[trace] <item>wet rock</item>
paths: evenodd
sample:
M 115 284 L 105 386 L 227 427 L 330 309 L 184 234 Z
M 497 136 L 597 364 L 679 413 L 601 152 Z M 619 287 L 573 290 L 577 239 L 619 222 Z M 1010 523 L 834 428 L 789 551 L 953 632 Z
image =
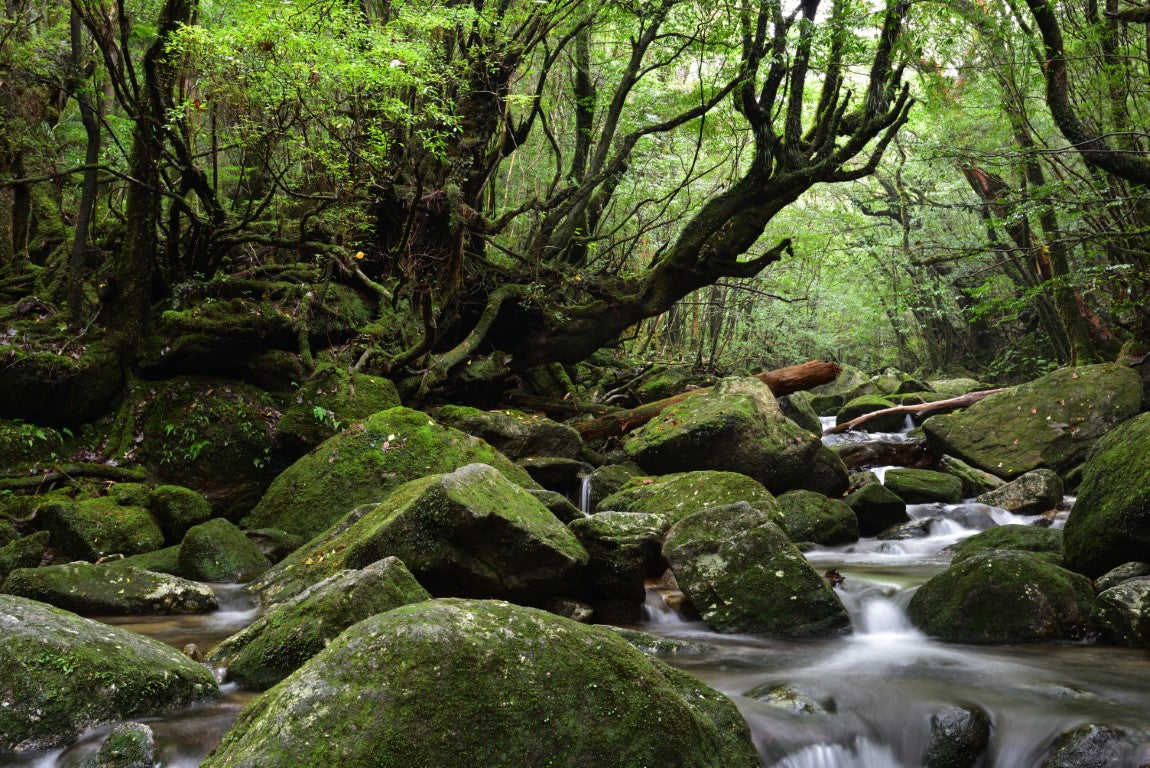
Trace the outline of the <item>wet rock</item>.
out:
M 1142 562 L 1130 562 L 1116 567 L 1095 580 L 1095 588 L 1100 592 L 1120 584 L 1125 581 L 1144 576 L 1150 576 L 1150 563 Z
M 603 629 L 610 630 L 639 650 L 648 655 L 657 657 L 672 656 L 693 656 L 700 655 L 706 652 L 706 646 L 700 643 L 671 638 L 641 631 L 614 626 L 600 625 Z
M 800 391 L 776 399 L 782 412 L 786 417 L 803 428 L 818 435 L 822 434 L 822 424 L 818 414 L 811 404 L 813 397 L 809 392 Z
M 154 733 L 150 727 L 142 723 L 131 722 L 118 725 L 107 736 L 97 753 L 87 758 L 81 763 L 80 768 L 152 768 L 156 761 Z
M 292 600 L 274 606 L 248 627 L 224 641 L 212 652 L 211 660 L 226 667 L 228 678 L 248 688 L 263 690 L 274 685 L 304 664 L 349 626 L 368 617 L 407 604 L 429 599 L 431 595 L 420 586 L 401 561 L 389 556 L 360 570 L 344 570 L 315 585 Z
M 702 511 L 680 520 L 667 534 L 662 550 L 679 584 L 710 628 L 722 633 L 754 633 L 800 637 L 832 636 L 849 630 L 849 618 L 839 598 L 768 515 L 744 502 Z
M 1056 739 L 1052 747 L 1052 753 L 1042 762 L 1042 768 L 1108 768 L 1133 764 L 1129 761 L 1134 755 L 1138 735 L 1123 728 L 1090 723 L 1082 725 L 1065 732 Z
M 1062 530 L 1014 524 L 1009 524 L 988 529 L 966 539 L 957 545 L 954 557 L 952 562 L 956 563 L 982 552 L 997 550 L 1026 551 L 1041 556 L 1053 565 L 1061 565 L 1062 557 Z
M 2 592 L 35 600 L 78 613 L 92 615 L 165 615 L 205 613 L 219 608 L 214 592 L 207 586 L 173 576 L 147 571 L 117 562 L 95 565 L 83 562 L 75 562 L 66 564 L 14 570 L 5 581 Z
M 572 428 L 536 414 L 529 414 L 515 410 L 486 411 L 464 406 L 450 405 L 435 410 L 435 417 L 440 422 L 482 439 L 511 460 L 521 460 L 529 457 L 546 456 L 573 459 L 579 455 L 583 442 L 578 432 Z
M 400 558 L 428 591 L 437 596 L 495 597 L 531 602 L 573 592 L 580 581 L 589 556 L 571 532 L 535 498 L 488 465 L 473 464 L 450 473 L 427 476 L 398 487 L 387 499 L 363 512 L 343 530 L 319 537 L 285 560 L 258 583 L 257 589 L 283 600 L 343 568 L 359 569 L 391 555 Z
M 986 753 L 991 735 L 991 725 L 988 715 L 980 708 L 948 707 L 931 715 L 931 734 L 923 764 L 924 768 L 972 768 L 977 765 Z
M 948 474 L 925 469 L 895 468 L 887 471 L 884 481 L 884 486 L 908 504 L 940 503 L 955 504 L 962 500 L 962 485 L 960 479 Z
M 224 519 L 217 518 L 191 528 L 181 543 L 178 556 L 181 573 L 187 577 L 201 581 L 222 582 L 248 581 L 269 568 L 271 563 L 238 527 Z
M 244 528 L 273 527 L 306 537 L 313 537 L 338 521 L 354 507 L 366 503 L 377 503 L 403 483 L 431 474 L 452 471 L 469 463 L 480 462 L 493 466 L 519 485 L 530 488 L 538 487 L 529 475 L 485 442 L 452 428 L 439 424 L 422 412 L 400 407 L 380 412 L 334 436 L 290 466 L 274 480 L 256 507 L 243 521 Z
M 849 543 L 859 540 L 858 520 L 853 510 L 839 499 L 832 499 L 811 491 L 797 490 L 785 493 L 777 498 L 782 515 L 781 526 L 792 541 L 809 541 L 824 545 L 832 545 Z
M 893 408 L 895 403 L 879 395 L 863 395 L 850 400 L 836 413 L 836 425 L 840 425 L 866 414 Z M 877 417 L 867 421 L 857 427 L 858 430 L 869 432 L 896 432 L 900 431 L 905 421 L 905 413 L 893 413 Z
M 663 410 L 658 417 L 631 433 L 624 444 L 626 454 L 648 472 L 662 474 L 700 470 L 734 471 L 752 477 L 774 494 L 798 488 L 820 491 L 832 496 L 840 495 L 847 487 L 846 469 L 836 455 L 822 444 L 818 435 L 800 427 L 783 415 L 769 387 L 754 378 L 727 378 L 709 391 L 692 396 Z M 811 473 L 817 462 L 823 465 L 817 473 Z
M 130 566 L 157 573 L 179 576 L 183 576 L 179 563 L 179 546 L 175 545 L 150 552 L 124 558 L 118 562 L 123 565 Z
M 643 654 L 611 631 L 577 623 L 541 611 L 498 602 L 447 599 L 406 606 L 370 618 L 349 629 L 284 682 L 251 703 L 201 768 L 254 768 L 260 766 L 392 765 L 413 768 L 471 768 L 478 765 L 529 766 L 558 761 L 567 766 L 602 765 L 606 755 L 618 768 L 755 768 L 760 764 L 747 727 L 730 700 L 691 677 Z
M 599 511 L 621 511 L 663 514 L 673 523 L 689 515 L 707 508 L 731 504 L 742 501 L 769 515 L 774 522 L 782 525 L 782 514 L 775 497 L 759 483 L 746 475 L 734 472 L 698 471 L 655 477 L 633 478 L 619 491 L 603 500 L 598 506 Z
M 349 373 L 344 367 L 327 363 L 320 363 L 307 381 L 295 391 L 276 426 L 277 439 L 298 455 L 312 449 L 343 429 L 378 412 L 401 405 L 395 385 L 388 379 L 361 373 Z
M 936 522 L 938 518 L 927 517 L 912 520 L 906 523 L 890 527 L 878 534 L 876 538 L 883 540 L 908 540 L 929 537 L 932 524 Z
M 844 365 L 839 376 L 833 381 L 808 390 L 811 395 L 811 406 L 821 416 L 833 416 L 846 401 L 848 393 L 852 392 L 867 381 L 867 377 L 859 370 L 849 365 Z
M 184 707 L 218 693 L 217 685 L 210 672 L 159 641 L 78 616 L 38 602 L 8 595 L 0 595 L 0 687 L 0 723 L 0 750 L 35 750 L 63 746 L 75 740 L 83 730 L 98 723 L 156 714 Z
M 866 484 L 845 498 L 844 502 L 856 515 L 860 536 L 874 536 L 892 526 L 904 523 L 910 520 L 906 512 L 906 503 L 898 496 L 880 484 Z
M 1117 566 L 1130 561 L 1146 561 L 1150 552 L 1150 413 L 1143 413 L 1118 427 L 1100 441 L 1090 459 L 1082 468 L 1082 479 L 1077 490 L 1078 496 L 1066 522 L 1064 534 L 1064 555 L 1067 567 L 1094 578 Z
M 800 714 L 828 714 L 837 711 L 834 701 L 821 702 L 800 692 L 793 685 L 785 683 L 771 683 L 757 687 L 747 692 L 743 695 L 768 706 Z
M 998 523 L 993 519 L 991 508 L 985 504 L 970 503 L 955 505 L 932 505 L 932 513 L 941 518 L 953 521 L 966 528 L 983 531 L 996 527 Z
M 49 532 L 41 531 L 34 534 L 20 538 L 0 548 L 0 585 L 12 571 L 22 568 L 34 568 L 40 565 L 44 554 L 49 546 Z
M 1099 593 L 1094 608 L 1093 621 L 1107 641 L 1119 645 L 1150 648 L 1150 575 L 1126 580 Z
M 644 581 L 646 576 L 658 576 L 667 566 L 660 553 L 663 537 L 671 523 L 666 516 L 656 514 L 607 511 L 573 521 L 568 526 L 589 554 L 587 573 L 591 586 L 597 596 L 642 602 L 644 598 Z
M 962 498 L 972 498 L 993 490 L 1005 484 L 1002 479 L 990 473 L 971 466 L 961 460 L 951 456 L 943 456 L 939 461 L 939 470 L 959 478 L 962 485 Z
M 1136 415 L 1141 409 L 1141 383 L 1137 373 L 1123 365 L 1103 364 L 1061 369 L 1039 379 L 987 398 L 959 413 L 930 417 L 922 425 L 936 454 L 955 456 L 974 466 L 1004 478 L 1012 478 L 1034 469 L 1045 468 L 1064 474 L 1084 459 L 1097 440 L 1118 424 Z
M 644 475 L 642 470 L 632 462 L 627 462 L 620 464 L 608 464 L 597 468 L 589 474 L 590 496 L 590 509 L 593 510 L 599 507 L 600 502 L 620 490 L 633 478 Z M 602 507 L 603 510 L 611 507 Z
M 946 641 L 978 644 L 1028 642 L 1079 638 L 1085 633 L 1094 599 L 1089 581 L 1080 575 L 1051 564 L 1040 555 L 1028 552 L 994 550 L 977 553 L 954 564 L 918 588 L 908 607 L 908 614 L 914 624 L 932 637 Z
M 1021 515 L 1036 514 L 1057 508 L 1061 502 L 1064 492 L 1062 480 L 1052 470 L 1039 469 L 1023 474 L 1014 480 L 977 497 L 978 502 L 1005 509 L 1010 512 Z
M 111 496 L 74 501 L 58 498 L 41 510 L 46 517 L 54 545 L 73 558 L 94 561 L 105 555 L 116 554 L 130 555 L 153 551 L 164 546 L 163 532 L 149 511 L 141 507 L 120 505 Z
M 568 499 L 561 494 L 554 491 L 526 489 L 529 493 L 537 499 L 562 522 L 569 523 L 574 520 L 584 517 L 583 513 Z
M 253 543 L 262 555 L 272 563 L 278 563 L 306 542 L 305 538 L 277 529 L 271 528 L 255 529 L 242 532 Z
M 212 508 L 207 499 L 192 489 L 171 485 L 161 485 L 152 490 L 148 495 L 145 504 L 153 513 L 164 533 L 165 541 L 170 544 L 177 544 L 181 542 L 189 529 L 212 518 Z

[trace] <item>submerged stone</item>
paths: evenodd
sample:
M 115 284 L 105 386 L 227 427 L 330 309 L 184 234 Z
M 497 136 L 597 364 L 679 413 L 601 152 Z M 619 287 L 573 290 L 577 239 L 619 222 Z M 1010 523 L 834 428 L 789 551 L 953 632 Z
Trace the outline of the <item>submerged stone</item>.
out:
M 152 768 L 156 762 L 154 733 L 150 727 L 142 723 L 131 722 L 118 725 L 109 733 L 97 753 L 87 758 L 81 763 L 80 768 Z
M 730 700 L 687 675 L 643 654 L 609 630 L 583 625 L 545 612 L 499 602 L 446 599 L 405 606 L 364 620 L 346 631 L 298 671 L 251 703 L 201 768 L 329 768 L 449 768 L 551 766 L 570 768 L 611 764 L 612 768 L 757 768 L 760 763 L 745 723 Z
M 1052 753 L 1042 762 L 1042 768 L 1109 768 L 1134 764 L 1131 760 L 1145 749 L 1148 741 L 1147 734 L 1134 732 L 1127 729 L 1103 724 L 1089 723 L 1073 728 L 1061 734 L 1052 745 Z

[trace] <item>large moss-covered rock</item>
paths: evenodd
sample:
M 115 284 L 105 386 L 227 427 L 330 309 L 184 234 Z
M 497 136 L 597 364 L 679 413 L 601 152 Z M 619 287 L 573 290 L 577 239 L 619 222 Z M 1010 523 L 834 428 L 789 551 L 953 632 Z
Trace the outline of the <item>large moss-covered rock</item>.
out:
M 1067 567 L 1094 578 L 1127 561 L 1150 561 L 1150 413 L 1144 413 L 1118 427 L 1098 444 L 1097 449 L 1083 468 L 1077 499 L 1064 526 L 1064 556 Z
M 976 499 L 977 502 L 1005 509 L 1013 513 L 1022 515 L 1039 513 L 1056 509 L 1062 500 L 1064 489 L 1062 481 L 1054 471 L 1046 469 L 1038 469 L 1024 474 L 1004 485 L 979 495 Z
M 853 510 L 840 499 L 832 499 L 812 491 L 796 490 L 781 495 L 777 499 L 782 515 L 782 528 L 793 542 L 813 542 L 826 545 L 844 544 L 857 541 L 859 537 L 858 520 Z
M 600 511 L 620 511 L 650 513 L 665 515 L 672 523 L 703 509 L 731 504 L 742 501 L 767 514 L 780 526 L 783 522 L 776 498 L 759 483 L 746 475 L 732 472 L 699 471 L 674 474 L 660 477 L 647 477 L 633 478 L 617 492 L 602 500 L 597 507 Z
M 662 550 L 675 575 L 677 582 L 710 628 L 727 633 L 756 633 L 797 637 L 838 635 L 849 629 L 849 618 L 839 598 L 768 515 L 743 502 L 698 512 L 679 521 L 668 533 Z
M 0 548 L 0 585 L 4 582 L 10 572 L 20 568 L 33 568 L 39 566 L 50 543 L 50 534 L 46 531 L 41 531 L 16 540 Z
M 400 606 L 425 600 L 431 597 L 418 583 L 400 560 L 389 556 L 360 570 L 342 570 L 289 601 L 274 606 L 248 627 L 224 641 L 212 653 L 211 660 L 228 668 L 228 678 L 248 688 L 262 690 L 274 685 L 300 667 L 348 627 L 364 619 Z
M 1150 577 L 1136 577 L 1106 589 L 1098 594 L 1093 615 L 1093 621 L 1107 641 L 1121 645 L 1150 648 Z
M 934 392 L 949 398 L 961 396 L 970 392 L 977 391 L 985 388 L 983 384 L 977 380 L 972 378 L 953 378 L 951 379 L 945 379 L 931 380 L 927 383 Z
M 769 387 L 754 378 L 728 378 L 709 391 L 695 395 L 663 410 L 658 417 L 630 434 L 624 446 L 628 455 L 647 471 L 660 474 L 699 470 L 736 471 L 752 477 L 774 494 L 801 487 L 838 496 L 847 489 L 846 467 L 821 442 L 818 435 L 800 427 L 783 415 Z M 819 459 L 829 466 L 838 466 L 840 472 L 811 474 L 812 468 Z
M 271 563 L 251 540 L 236 526 L 222 517 L 191 527 L 180 546 L 178 557 L 181 573 L 192 579 L 216 582 L 231 582 L 248 580 L 270 567 Z
M 949 456 L 943 456 L 938 463 L 938 470 L 957 477 L 961 481 L 963 498 L 973 498 L 1004 485 L 1005 481 L 995 475 L 971 466 L 960 459 Z
M 964 559 L 927 581 L 913 596 L 907 612 L 914 624 L 931 636 L 945 641 L 968 643 L 1007 643 L 1057 640 L 1081 637 L 1087 626 L 1094 598 L 1090 582 L 1082 576 L 1051 564 L 1039 555 L 1028 552 L 995 550 L 978 553 Z
M 3 585 L 2 592 L 39 601 L 81 614 L 128 615 L 160 615 L 205 613 L 219 608 L 215 594 L 209 587 L 184 579 L 116 563 L 98 565 L 82 562 L 35 568 L 18 569 L 10 573 Z
M 966 539 L 957 545 L 952 562 L 959 562 L 976 554 L 990 550 L 1002 550 L 1023 551 L 1039 554 L 1055 565 L 1061 565 L 1062 530 L 1049 528 L 1012 524 L 994 527 L 980 532 Z
M 171 485 L 160 485 L 150 491 L 145 505 L 151 510 L 164 532 L 166 542 L 170 544 L 178 544 L 191 527 L 205 522 L 212 518 L 212 508 L 207 499 L 192 489 Z
M 537 610 L 489 601 L 435 600 L 395 609 L 354 625 L 294 674 L 252 702 L 201 768 L 317 768 L 338 765 L 344 768 L 516 768 L 549 765 L 558 768 L 609 764 L 614 768 L 751 768 L 760 765 L 746 725 L 730 701 L 695 679 L 641 653 L 609 630 L 584 625 Z
M 116 562 L 145 570 L 177 576 L 182 575 L 179 563 L 179 545 L 175 545 L 151 552 L 130 556 Z
M 358 504 L 381 501 L 392 490 L 408 481 L 432 474 L 452 471 L 467 464 L 479 462 L 493 466 L 513 481 L 525 487 L 538 487 L 527 473 L 482 440 L 436 422 L 424 413 L 399 406 L 376 414 L 336 435 L 296 462 L 276 478 L 256 507 L 243 521 L 246 528 L 273 527 L 311 538 L 337 521 Z
M 108 735 L 97 752 L 82 761 L 79 768 L 152 768 L 156 763 L 154 733 L 150 727 L 142 723 L 131 722 L 117 725 Z
M 812 405 L 813 395 L 805 391 L 799 391 L 776 399 L 783 414 L 802 428 L 816 434 L 821 434 L 823 430 L 822 423 L 818 414 Z
M 632 462 L 628 462 L 621 464 L 609 464 L 597 468 L 588 475 L 588 511 L 596 509 L 603 500 L 622 489 L 632 479 L 643 475 L 642 470 Z
M 345 367 L 328 363 L 318 365 L 309 380 L 303 383 L 291 397 L 276 428 L 279 440 L 294 450 L 302 452 L 312 449 L 342 429 L 371 415 L 401 405 L 399 395 L 393 382 L 385 378 L 359 373 L 351 374 Z
M 670 524 L 669 518 L 662 514 L 608 511 L 572 521 L 568 526 L 589 554 L 588 575 L 591 586 L 597 596 L 642 602 L 644 598 L 644 579 L 648 576 L 657 576 L 666 569 L 661 554 L 662 539 Z
M 536 498 L 487 465 L 474 464 L 450 473 L 428 476 L 403 485 L 383 500 L 342 530 L 319 537 L 285 560 L 256 586 L 282 600 L 342 568 L 361 568 L 391 555 L 401 559 L 424 587 L 437 596 L 494 597 L 533 602 L 576 590 L 589 557 L 574 535 Z
M 866 414 L 893 408 L 896 404 L 880 395 L 863 395 L 852 399 L 843 406 L 836 415 L 836 424 L 840 425 Z M 901 413 L 893 413 L 875 417 L 858 426 L 857 429 L 870 432 L 898 432 L 902 427 L 905 421 L 905 415 Z
M 486 411 L 464 406 L 449 405 L 436 409 L 435 416 L 440 422 L 482 439 L 512 460 L 543 456 L 553 457 L 576 458 L 582 447 L 582 438 L 576 430 L 540 415 L 514 410 Z
M 1042 378 L 987 398 L 958 413 L 930 417 L 922 425 L 936 455 L 949 454 L 1003 478 L 1012 478 L 1037 468 L 1046 468 L 1062 474 L 1083 461 L 1094 443 L 1116 425 L 1132 417 L 1141 410 L 1142 394 L 1139 376 L 1128 367 L 1113 363 L 1058 370 Z
M 42 511 L 48 521 L 48 527 L 52 534 L 52 542 L 66 554 L 76 559 L 95 560 L 109 554 L 131 555 L 156 550 L 164 546 L 164 535 L 157 522 L 146 508 L 134 506 L 122 506 L 109 496 L 71 501 L 61 497 L 47 504 Z
M 210 671 L 156 640 L 75 615 L 32 600 L 0 594 L 0 736 L 0 751 L 44 749 L 69 744 L 85 729 L 97 723 L 159 713 L 184 707 L 217 693 L 217 685 Z
M 907 468 L 895 468 L 887 471 L 883 485 L 908 504 L 922 504 L 939 502 L 950 504 L 958 503 L 962 498 L 962 484 L 959 479 L 949 474 L 930 470 Z
M 0 372 L 0 415 L 50 427 L 74 426 L 91 420 L 101 415 L 115 399 L 123 383 L 123 367 L 111 346 L 102 341 L 69 344 L 71 354 L 62 354 L 56 349 L 38 349 L 26 340 L 24 344 L 8 348 Z
M 906 511 L 906 503 L 897 495 L 883 485 L 876 483 L 866 483 L 844 499 L 844 503 L 856 514 L 860 536 L 875 536 L 890 527 L 908 522 L 910 519 Z

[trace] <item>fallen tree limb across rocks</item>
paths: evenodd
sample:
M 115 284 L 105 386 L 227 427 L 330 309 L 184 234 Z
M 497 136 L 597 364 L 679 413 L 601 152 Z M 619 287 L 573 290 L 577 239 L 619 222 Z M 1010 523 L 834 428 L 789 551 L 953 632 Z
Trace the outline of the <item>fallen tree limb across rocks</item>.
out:
M 921 416 L 934 413 L 953 410 L 971 405 L 991 395 L 1006 391 L 1007 387 L 968 393 L 957 397 L 926 403 L 910 405 L 903 405 L 871 412 L 825 430 L 823 434 L 834 434 L 852 430 L 871 420 L 885 415 L 896 414 L 911 414 Z

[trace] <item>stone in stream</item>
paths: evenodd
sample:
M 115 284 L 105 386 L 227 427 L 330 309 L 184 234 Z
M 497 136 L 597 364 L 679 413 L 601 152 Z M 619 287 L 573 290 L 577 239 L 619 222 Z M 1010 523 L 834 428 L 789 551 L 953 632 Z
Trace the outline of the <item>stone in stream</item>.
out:
M 931 578 L 916 591 L 908 607 L 908 614 L 912 622 L 927 634 L 942 641 L 979 644 L 1030 642 L 1077 639 L 1085 634 L 1094 600 L 1093 589 L 1085 577 L 1054 565 L 1037 553 L 1003 550 L 993 550 L 973 554 Z
M 667 534 L 662 550 L 679 585 L 710 628 L 723 633 L 753 633 L 798 637 L 821 637 L 842 634 L 850 628 L 848 615 L 837 595 L 768 515 L 743 502 L 698 512 L 679 521 Z
M 202 581 L 225 582 L 248 581 L 269 568 L 271 563 L 242 531 L 226 519 L 216 518 L 190 528 L 179 547 L 178 559 L 181 572 L 186 577 Z
M 1038 469 L 1024 474 L 1010 482 L 980 495 L 976 498 L 977 502 L 1004 509 L 1014 514 L 1023 515 L 1039 514 L 1057 508 L 1062 500 L 1064 490 L 1062 481 L 1054 471 L 1046 469 Z
M 955 456 L 976 467 L 1004 478 L 1013 478 L 1039 467 L 1050 469 L 1062 475 L 1083 461 L 1096 441 L 1117 425 L 1141 411 L 1142 392 L 1139 375 L 1127 366 L 1109 363 L 1057 370 L 1039 379 L 987 398 L 958 413 L 930 417 L 924 421 L 923 428 L 935 454 Z
M 211 654 L 211 660 L 227 668 L 227 677 L 248 688 L 263 690 L 279 682 L 321 650 L 347 627 L 370 616 L 407 604 L 429 599 L 431 595 L 420 586 L 401 561 L 389 556 L 360 570 L 344 570 L 315 585 L 291 600 L 272 607 L 252 624 L 222 642 Z
M 294 553 L 258 580 L 253 588 L 272 601 L 282 601 L 343 568 L 361 568 L 391 555 L 400 558 L 428 591 L 437 596 L 493 597 L 533 603 L 576 591 L 589 557 L 574 535 L 539 500 L 488 465 L 472 464 L 450 473 L 427 476 L 400 486 L 379 504 L 352 511 L 346 524 L 338 524 Z
M 859 539 L 858 520 L 853 510 L 840 499 L 832 499 L 812 491 L 796 490 L 781 495 L 777 499 L 782 515 L 781 526 L 793 542 L 808 541 L 830 546 L 854 542 Z
M 767 683 L 745 692 L 744 696 L 774 708 L 786 710 L 798 714 L 829 714 L 836 712 L 836 705 L 833 699 L 829 699 L 824 702 L 802 693 L 794 686 L 788 683 Z
M 938 463 L 939 470 L 959 478 L 962 485 L 962 498 L 973 498 L 1006 484 L 1004 480 L 990 473 L 971 466 L 961 460 L 951 456 L 943 456 Z
M 864 395 L 854 398 L 847 402 L 838 412 L 836 416 L 836 425 L 841 425 L 866 414 L 895 407 L 895 403 L 879 395 Z M 902 428 L 905 421 L 906 415 L 902 413 L 891 413 L 871 419 L 858 426 L 858 430 L 869 432 L 899 432 Z
M 1054 565 L 1062 565 L 1062 530 L 1033 526 L 1010 524 L 988 529 L 966 539 L 955 546 L 955 553 L 951 563 L 956 563 L 982 552 L 994 550 L 1006 550 L 1030 552 L 1042 557 Z
M 219 608 L 216 597 L 211 587 L 181 578 L 124 565 L 118 562 L 96 565 L 83 562 L 15 570 L 3 584 L 2 592 L 38 601 L 81 614 L 96 615 L 172 615 L 205 613 Z
M 156 763 L 154 734 L 151 728 L 144 723 L 130 722 L 117 725 L 108 735 L 98 751 L 81 762 L 79 768 L 151 768 Z
M 1096 577 L 1125 562 L 1150 560 L 1150 413 L 1143 413 L 1113 430 L 1099 442 L 1091 457 L 1082 468 L 1082 479 L 1077 489 L 1078 497 L 1064 526 L 1064 557 L 1068 567 L 1091 577 Z
M 1142 576 L 1123 581 L 1100 592 L 1097 596 L 1092 619 L 1107 641 L 1119 645 L 1150 648 L 1150 576 Z
M 930 470 L 898 467 L 887 471 L 883 482 L 884 486 L 908 504 L 920 504 L 933 503 L 956 504 L 962 500 L 962 485 L 960 479 L 948 474 Z
M 624 444 L 626 454 L 649 473 L 662 474 L 701 470 L 734 471 L 752 477 L 774 494 L 800 488 L 822 492 L 830 496 L 839 496 L 847 489 L 847 472 L 838 455 L 822 444 L 819 435 L 800 427 L 783 415 L 769 387 L 757 379 L 732 377 L 723 380 L 713 389 L 696 394 L 666 408 L 654 419 L 628 435 Z
M 542 611 L 495 601 L 439 599 L 398 608 L 355 624 L 288 678 L 250 703 L 201 768 L 326 768 L 330 766 L 373 766 L 403 768 L 473 768 L 477 766 L 611 766 L 615 768 L 756 768 L 761 765 L 746 725 L 731 701 L 687 674 L 643 654 L 610 630 L 580 624 Z
M 845 498 L 844 503 L 852 509 L 857 519 L 860 536 L 874 536 L 892 526 L 910 522 L 906 510 L 906 503 L 894 493 L 878 483 L 870 483 L 863 486 Z
M 1148 742 L 1146 733 L 1138 733 L 1126 729 L 1103 724 L 1089 723 L 1073 728 L 1061 734 L 1054 742 L 1051 753 L 1041 764 L 1041 768 L 1112 768 L 1116 766 L 1134 765 L 1131 761 L 1145 752 Z
M 991 734 L 991 724 L 988 715 L 979 707 L 947 707 L 931 715 L 931 735 L 922 764 L 924 768 L 974 768 L 984 756 L 988 748 Z
M 484 441 L 438 423 L 422 412 L 398 406 L 378 413 L 332 437 L 290 466 L 273 480 L 264 496 L 243 521 L 244 528 L 272 527 L 307 537 L 313 537 L 335 524 L 356 506 L 366 503 L 378 503 L 403 483 L 436 473 L 449 472 L 471 463 L 480 462 L 491 465 L 521 487 L 539 488 L 528 474 Z
M 587 573 L 591 587 L 597 597 L 643 602 L 645 577 L 660 575 L 667 568 L 661 553 L 662 540 L 671 523 L 666 516 L 657 514 L 608 511 L 586 517 L 581 517 L 569 523 L 569 528 L 589 554 Z
M 608 510 L 662 514 L 674 523 L 691 514 L 708 508 L 741 502 L 745 502 L 769 515 L 774 522 L 781 525 L 783 521 L 781 510 L 774 496 L 755 480 L 738 472 L 696 471 L 653 477 L 632 478 L 620 490 L 601 501 L 597 508 L 600 512 Z
M 8 595 L 0 595 L 0 722 L 0 751 L 42 750 L 70 744 L 88 727 L 104 722 L 158 714 L 190 705 L 217 694 L 218 688 L 210 670 L 184 657 L 179 651 L 142 635 L 83 618 L 39 602 Z

